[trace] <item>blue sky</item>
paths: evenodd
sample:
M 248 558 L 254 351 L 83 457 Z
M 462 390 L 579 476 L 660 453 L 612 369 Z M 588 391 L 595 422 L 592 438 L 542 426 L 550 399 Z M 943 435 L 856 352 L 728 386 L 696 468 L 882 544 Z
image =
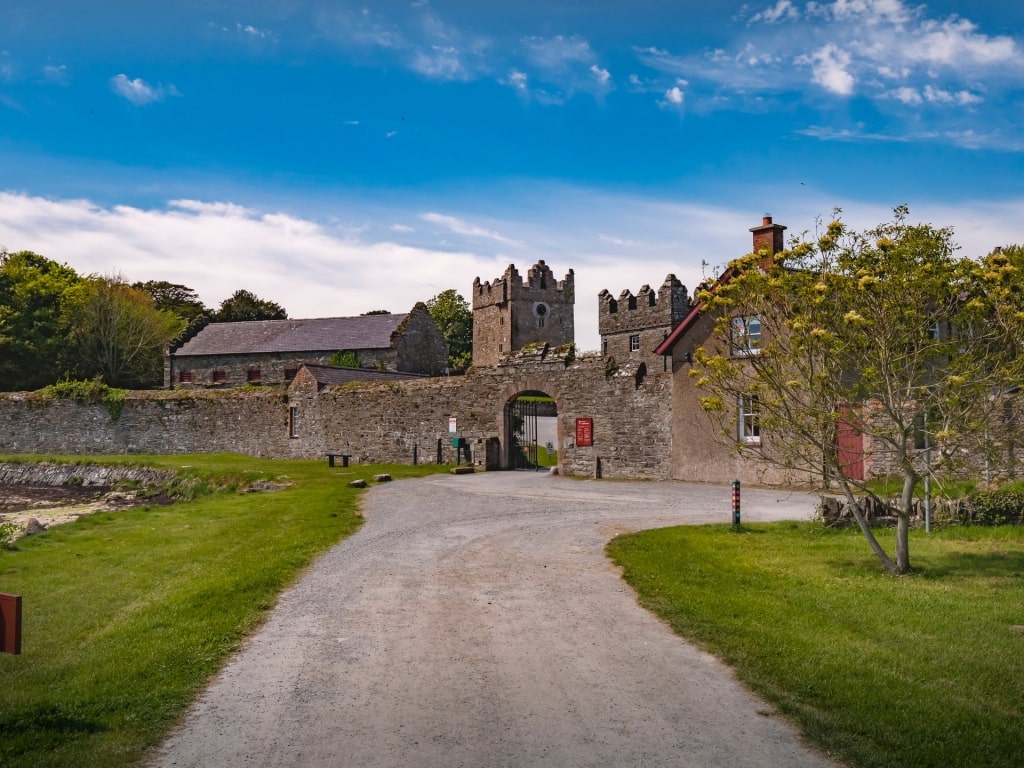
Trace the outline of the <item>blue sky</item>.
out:
M 449 287 L 469 298 L 474 277 L 493 281 L 512 262 L 522 271 L 543 258 L 559 276 L 575 270 L 577 342 L 584 349 L 597 349 L 597 293 L 659 285 L 671 271 L 692 289 L 705 273 L 750 249 L 750 233 L 767 211 L 797 235 L 838 207 L 854 227 L 879 223 L 899 204 L 909 204 L 912 219 L 953 226 L 965 253 L 978 256 L 997 245 L 1023 241 L 1024 3 L 863 0 L 695 3 L 676 0 L 503 2 L 448 0 L 361 3 L 243 0 L 177 0 L 173 3 L 2 0 L 0 11 L 0 243 L 10 250 L 31 249 L 88 273 L 120 273 L 130 280 L 162 279 L 187 284 L 213 307 L 239 287 L 279 302 L 295 317 L 351 315 L 381 307 L 399 313 Z

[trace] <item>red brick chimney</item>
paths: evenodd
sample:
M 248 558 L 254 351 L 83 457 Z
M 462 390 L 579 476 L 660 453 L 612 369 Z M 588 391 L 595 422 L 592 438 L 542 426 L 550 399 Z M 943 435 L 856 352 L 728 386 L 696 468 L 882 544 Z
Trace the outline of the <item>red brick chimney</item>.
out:
M 773 224 L 771 214 L 764 214 L 762 225 L 749 229 L 753 234 L 753 252 L 757 253 L 763 249 L 767 249 L 771 256 L 785 249 L 783 232 L 787 229 L 782 225 Z

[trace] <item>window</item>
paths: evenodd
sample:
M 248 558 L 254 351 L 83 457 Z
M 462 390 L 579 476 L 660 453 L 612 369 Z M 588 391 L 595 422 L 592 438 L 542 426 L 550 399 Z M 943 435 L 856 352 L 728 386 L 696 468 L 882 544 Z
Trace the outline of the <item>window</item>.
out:
M 748 395 L 741 395 L 738 404 L 738 435 L 740 442 L 747 444 L 760 444 L 761 440 L 758 413 L 758 400 L 756 396 Z
M 636 352 L 640 350 L 640 334 L 636 334 L 629 337 L 630 349 L 631 352 Z
M 607 337 L 602 337 L 602 354 L 607 356 L 608 352 L 608 341 Z
M 223 370 L 214 370 L 212 375 L 212 379 L 214 383 L 225 383 L 227 380 L 226 372 Z
M 731 328 L 731 347 L 733 355 L 750 355 L 759 353 L 762 341 L 762 326 L 759 316 L 740 316 L 732 319 Z
M 297 375 L 298 369 L 294 368 L 284 368 L 284 381 L 288 382 L 292 381 L 295 377 Z
M 193 381 L 192 372 L 191 370 L 183 370 L 179 372 L 179 383 L 190 383 Z
M 288 417 L 288 430 L 289 438 L 295 438 L 298 436 L 297 423 L 297 417 L 298 407 L 290 407 Z
M 261 370 L 257 368 L 247 370 L 247 382 L 252 383 L 259 383 L 261 380 Z
M 538 321 L 538 327 L 543 328 L 545 323 L 545 319 L 549 312 L 549 308 L 547 304 L 543 302 L 535 302 L 533 311 Z

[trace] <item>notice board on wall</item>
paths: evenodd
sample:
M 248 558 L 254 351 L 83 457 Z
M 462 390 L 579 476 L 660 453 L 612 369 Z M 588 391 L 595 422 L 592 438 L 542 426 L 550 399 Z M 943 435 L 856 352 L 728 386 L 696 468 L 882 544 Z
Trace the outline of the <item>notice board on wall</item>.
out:
M 575 443 L 577 447 L 589 447 L 593 445 L 593 419 L 588 417 L 577 418 L 575 423 L 576 425 L 575 433 L 576 433 Z

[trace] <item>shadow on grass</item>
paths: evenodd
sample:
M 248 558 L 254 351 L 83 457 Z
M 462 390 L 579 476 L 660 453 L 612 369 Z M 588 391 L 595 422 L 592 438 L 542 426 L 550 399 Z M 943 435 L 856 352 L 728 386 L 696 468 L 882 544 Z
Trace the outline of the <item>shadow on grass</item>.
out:
M 953 552 L 940 556 L 930 556 L 921 559 L 916 574 L 926 579 L 939 579 L 953 577 L 1020 578 L 1024 572 L 1024 551 L 997 551 L 984 553 L 966 552 Z
M 11 758 L 38 752 L 41 748 L 54 749 L 71 742 L 83 735 L 99 733 L 109 729 L 98 721 L 77 716 L 54 706 L 41 706 L 33 709 L 26 710 L 0 718 L 0 764 L 5 763 L 4 756 Z

